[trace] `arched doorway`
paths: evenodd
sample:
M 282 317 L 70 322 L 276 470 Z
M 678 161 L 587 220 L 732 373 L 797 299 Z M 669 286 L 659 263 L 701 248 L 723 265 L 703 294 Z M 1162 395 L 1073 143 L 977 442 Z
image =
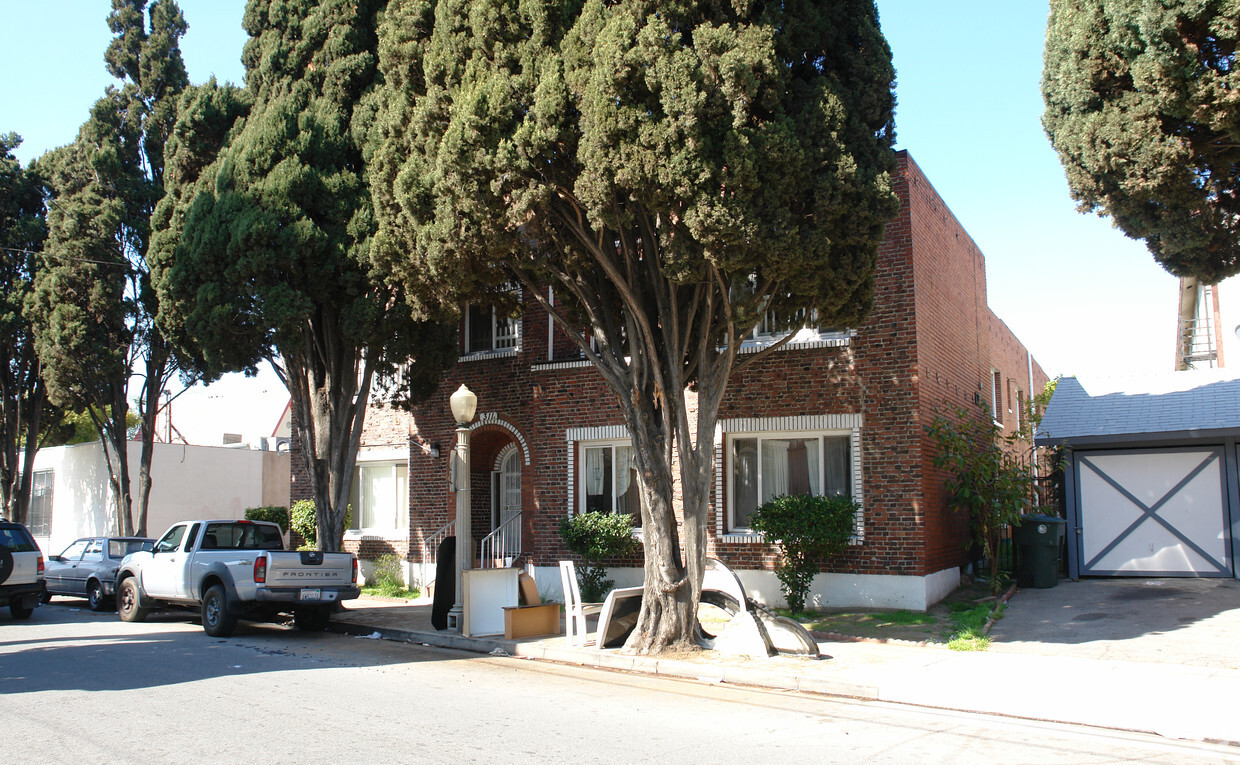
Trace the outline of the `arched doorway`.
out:
M 515 443 L 510 443 L 501 450 L 496 458 L 491 477 L 491 490 L 492 532 L 495 537 L 494 544 L 495 553 L 500 557 L 507 559 L 516 558 L 521 551 L 522 474 L 523 454 Z

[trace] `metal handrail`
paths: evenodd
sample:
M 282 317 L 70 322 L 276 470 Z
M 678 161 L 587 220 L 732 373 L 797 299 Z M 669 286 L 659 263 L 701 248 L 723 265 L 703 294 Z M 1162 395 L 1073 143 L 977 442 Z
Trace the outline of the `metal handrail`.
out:
M 482 539 L 480 545 L 481 568 L 501 568 L 511 565 L 511 561 L 521 554 L 521 512 L 518 512 Z
M 456 521 L 454 519 L 434 533 L 422 541 L 422 560 L 427 563 L 433 566 L 437 563 L 437 551 L 441 542 L 446 538 L 450 536 L 455 536 L 455 529 Z

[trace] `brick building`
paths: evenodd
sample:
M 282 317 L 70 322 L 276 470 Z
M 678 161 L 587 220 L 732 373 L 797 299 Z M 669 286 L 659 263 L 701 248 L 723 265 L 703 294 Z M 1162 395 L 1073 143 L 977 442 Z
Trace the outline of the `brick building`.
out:
M 933 466 L 935 445 L 924 432 L 939 411 L 948 415 L 959 405 L 981 414 L 984 402 L 1006 428 L 1017 427 L 1021 404 L 1047 382 L 1047 376 L 987 303 L 985 258 L 907 153 L 900 152 L 896 180 L 902 211 L 888 224 L 877 264 L 874 310 L 863 326 L 843 333 L 803 329 L 788 346 L 733 378 L 718 417 L 708 553 L 736 569 L 754 596 L 769 603 L 783 602 L 773 571 L 775 551 L 747 530 L 747 517 L 762 497 L 802 490 L 848 492 L 862 504 L 856 543 L 817 577 L 808 604 L 925 609 L 958 585 L 961 566 L 967 563 L 967 517 L 945 506 L 942 477 Z M 563 515 L 593 508 L 624 512 L 633 508 L 626 429 L 616 400 L 576 347 L 527 295 L 527 313 L 519 320 L 497 319 L 484 310 L 472 309 L 462 324 L 462 356 L 433 397 L 410 415 L 374 407 L 369 412 L 355 480 L 354 523 L 345 544 L 365 558 L 389 551 L 407 557 L 413 577 L 425 583 L 431 573 L 420 565 L 456 513 L 446 474 L 455 431 L 447 397 L 463 382 L 477 395 L 479 415 L 470 428 L 474 544 L 512 517 L 507 550 L 521 563 L 533 564 L 542 591 L 559 591 L 556 561 L 567 557 L 556 528 Z M 613 576 L 620 585 L 640 581 L 640 559 L 613 561 Z M 294 468 L 293 497 L 304 495 Z M 773 339 L 758 331 L 754 347 Z

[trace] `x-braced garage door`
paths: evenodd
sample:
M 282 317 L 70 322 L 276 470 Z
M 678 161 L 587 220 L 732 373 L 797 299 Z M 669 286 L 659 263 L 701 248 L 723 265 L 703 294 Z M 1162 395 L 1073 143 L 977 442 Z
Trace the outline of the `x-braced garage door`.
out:
M 1078 555 L 1081 575 L 1182 576 L 1232 576 L 1232 564 L 1222 447 L 1193 447 L 1135 451 L 1107 451 L 1077 452 L 1075 458 L 1080 526 Z

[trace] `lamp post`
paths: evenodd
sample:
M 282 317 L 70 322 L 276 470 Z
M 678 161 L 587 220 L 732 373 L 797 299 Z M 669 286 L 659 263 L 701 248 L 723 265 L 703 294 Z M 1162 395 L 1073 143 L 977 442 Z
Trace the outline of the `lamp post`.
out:
M 463 572 L 472 568 L 471 495 L 469 442 L 470 436 L 469 424 L 474 419 L 477 403 L 477 396 L 463 384 L 450 397 L 451 412 L 457 424 L 456 434 L 457 438 L 451 461 L 450 485 L 456 496 L 456 553 L 455 596 L 454 603 L 448 615 L 449 626 L 459 631 L 463 625 Z

